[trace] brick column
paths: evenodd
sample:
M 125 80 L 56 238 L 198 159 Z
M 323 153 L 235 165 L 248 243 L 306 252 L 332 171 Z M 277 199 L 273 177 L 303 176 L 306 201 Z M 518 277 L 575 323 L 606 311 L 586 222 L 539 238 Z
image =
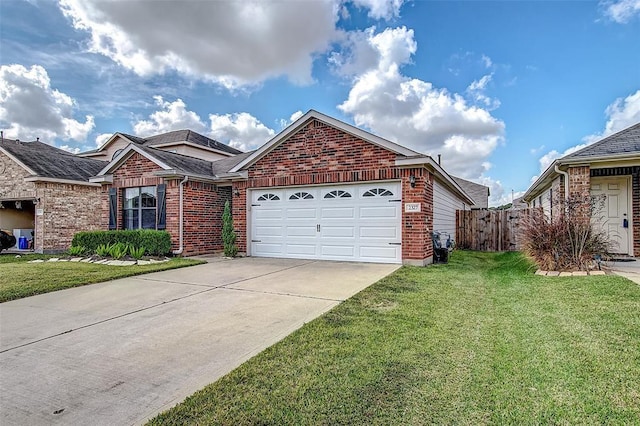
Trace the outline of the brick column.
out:
M 433 176 L 424 168 L 418 169 L 408 169 L 402 170 L 402 255 L 403 263 L 413 265 L 424 266 L 433 262 L 433 251 L 431 235 L 433 224 Z M 420 211 L 407 212 L 405 207 L 407 203 L 416 203 L 420 205 Z M 411 187 L 411 176 L 415 177 L 415 186 Z
M 569 191 L 570 203 L 574 205 L 575 210 L 572 212 L 577 219 L 587 222 L 590 220 L 590 205 L 591 201 L 590 194 L 590 166 L 576 166 L 574 167 L 570 167 L 567 171 L 569 174 Z
M 232 211 L 234 229 L 237 235 L 236 244 L 239 253 L 245 253 L 246 255 L 247 249 L 247 181 L 237 181 L 232 183 L 232 193 L 231 197 Z M 233 195 L 238 192 L 239 196 Z

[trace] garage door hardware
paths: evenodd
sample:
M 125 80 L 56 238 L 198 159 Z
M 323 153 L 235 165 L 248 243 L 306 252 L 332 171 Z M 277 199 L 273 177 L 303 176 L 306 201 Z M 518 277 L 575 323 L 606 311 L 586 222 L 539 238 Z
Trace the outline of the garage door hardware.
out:
M 399 246 L 402 244 L 400 243 L 395 242 L 391 242 L 387 244 L 391 245 L 395 245 Z

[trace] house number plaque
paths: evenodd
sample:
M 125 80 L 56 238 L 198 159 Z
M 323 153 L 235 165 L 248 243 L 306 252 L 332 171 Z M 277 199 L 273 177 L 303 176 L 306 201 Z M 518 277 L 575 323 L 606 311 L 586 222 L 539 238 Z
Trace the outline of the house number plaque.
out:
M 421 203 L 405 203 L 405 212 L 411 213 L 416 212 L 421 212 Z

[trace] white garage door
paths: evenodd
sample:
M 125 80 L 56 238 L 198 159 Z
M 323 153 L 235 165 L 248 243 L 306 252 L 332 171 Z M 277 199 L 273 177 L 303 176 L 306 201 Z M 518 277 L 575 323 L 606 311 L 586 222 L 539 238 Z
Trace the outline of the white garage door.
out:
M 392 263 L 401 263 L 401 198 L 400 183 L 372 183 L 352 185 L 276 188 L 251 190 L 251 255 L 255 256 Z

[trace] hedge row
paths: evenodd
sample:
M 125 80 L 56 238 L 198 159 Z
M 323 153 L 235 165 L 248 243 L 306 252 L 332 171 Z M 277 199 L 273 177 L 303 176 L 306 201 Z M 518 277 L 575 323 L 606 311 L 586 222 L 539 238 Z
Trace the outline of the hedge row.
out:
M 72 246 L 76 247 L 80 246 L 94 254 L 98 246 L 121 243 L 132 246 L 136 248 L 144 247 L 146 255 L 160 256 L 170 253 L 171 247 L 171 239 L 170 235 L 167 231 L 145 230 L 117 230 L 113 231 L 87 231 L 76 233 L 72 241 Z

